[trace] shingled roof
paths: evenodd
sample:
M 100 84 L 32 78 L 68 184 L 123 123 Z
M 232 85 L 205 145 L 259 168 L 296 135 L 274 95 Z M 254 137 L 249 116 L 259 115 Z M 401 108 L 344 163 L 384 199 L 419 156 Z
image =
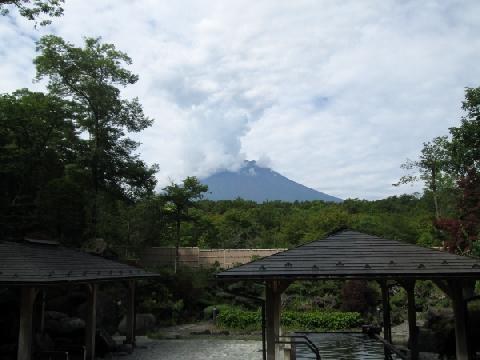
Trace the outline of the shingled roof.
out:
M 152 277 L 157 275 L 135 267 L 78 250 L 70 249 L 52 243 L 14 242 L 5 242 L 0 242 L 0 284 L 7 285 L 41 284 L 68 283 L 76 282 L 83 283 Z
M 441 251 L 383 238 L 349 230 L 345 230 L 333 234 L 323 239 L 314 241 L 289 250 L 218 273 L 217 278 L 226 279 L 304 279 L 322 278 L 326 279 L 357 278 L 368 279 L 403 278 L 427 279 L 442 278 L 473 278 L 480 279 L 480 259 L 456 255 Z

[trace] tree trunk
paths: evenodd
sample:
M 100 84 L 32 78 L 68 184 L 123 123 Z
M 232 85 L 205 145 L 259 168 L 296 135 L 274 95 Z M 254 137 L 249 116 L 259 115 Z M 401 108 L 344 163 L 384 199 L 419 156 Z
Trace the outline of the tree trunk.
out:
M 437 169 L 436 162 L 434 162 L 432 169 L 431 189 L 432 191 L 434 204 L 435 212 L 435 219 L 438 220 L 440 219 L 440 215 L 438 202 L 437 185 L 436 180 L 437 182 Z
M 93 198 L 92 217 L 92 230 L 93 238 L 96 239 L 97 235 L 97 222 L 98 204 L 97 206 L 98 198 L 99 183 L 98 174 L 99 170 L 98 167 L 99 157 L 99 153 L 98 155 L 100 141 L 99 138 L 99 118 L 95 113 L 95 127 L 94 131 L 95 133 L 94 138 L 95 136 L 94 143 L 94 150 L 92 162 L 92 177 L 94 194 Z

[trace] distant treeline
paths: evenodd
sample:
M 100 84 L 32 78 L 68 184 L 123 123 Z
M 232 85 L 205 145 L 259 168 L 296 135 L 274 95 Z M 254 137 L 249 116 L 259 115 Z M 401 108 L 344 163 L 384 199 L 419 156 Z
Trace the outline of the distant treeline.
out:
M 331 232 L 341 228 L 349 228 L 398 240 L 430 246 L 435 245 L 440 246 L 441 242 L 435 235 L 433 224 L 434 211 L 428 196 L 417 197 L 410 194 L 376 201 L 356 200 L 346 200 L 339 204 L 320 201 L 289 203 L 276 201 L 259 204 L 241 199 L 230 201 L 216 201 L 200 200 L 189 211 L 189 220 L 182 222 L 180 234 L 180 246 L 198 246 L 204 248 L 279 248 L 292 247 L 322 237 Z M 165 205 L 165 196 L 155 195 L 131 205 L 120 203 L 111 204 L 111 208 L 105 208 L 100 217 L 103 221 L 102 234 L 111 243 L 136 249 L 140 249 L 145 246 L 172 246 L 176 244 L 175 224 L 170 218 Z

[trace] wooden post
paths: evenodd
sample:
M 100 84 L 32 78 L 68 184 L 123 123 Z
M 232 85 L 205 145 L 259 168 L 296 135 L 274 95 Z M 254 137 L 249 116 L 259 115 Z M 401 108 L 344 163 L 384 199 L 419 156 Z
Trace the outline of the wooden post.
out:
M 40 332 L 42 335 L 43 337 L 45 330 L 45 315 L 46 297 L 46 290 L 45 287 L 42 291 L 41 295 L 42 297 L 41 307 L 40 322 Z
M 125 344 L 126 343 L 130 344 L 134 347 L 136 344 L 136 338 L 135 334 L 136 328 L 136 318 L 135 295 L 135 280 L 128 280 L 127 304 L 126 325 L 126 331 L 127 331 Z
M 32 337 L 33 317 L 33 309 L 35 300 L 37 293 L 37 289 L 30 287 L 23 287 L 21 291 L 20 318 L 20 324 L 18 341 L 18 345 L 17 360 L 30 360 L 31 358 Z
M 470 360 L 471 358 L 469 353 L 467 325 L 467 309 L 463 294 L 463 285 L 461 280 L 453 280 L 448 282 L 451 295 L 452 305 L 454 313 L 455 319 L 456 354 L 456 360 Z
M 85 338 L 86 354 L 86 360 L 95 360 L 95 348 L 96 326 L 96 312 L 97 298 L 97 294 L 98 284 L 89 284 L 88 287 L 87 312 L 85 328 L 85 332 L 86 340 Z
M 389 289 L 388 285 L 386 281 L 380 281 L 380 283 L 382 294 L 383 319 L 383 324 L 384 338 L 387 342 L 392 343 L 391 328 L 391 323 L 390 304 Z
M 408 315 L 409 335 L 409 339 L 408 343 L 410 350 L 410 360 L 418 360 L 419 353 L 418 352 L 418 332 L 416 324 L 416 313 L 415 296 L 414 292 L 415 288 L 415 280 L 411 281 L 405 282 L 404 286 L 407 293 L 408 305 Z
M 288 287 L 288 283 L 284 283 L 277 280 L 268 280 L 266 284 L 265 294 L 266 298 L 265 302 L 266 328 L 266 344 L 267 360 L 274 360 L 277 358 L 278 348 L 276 342 L 280 333 L 280 324 L 281 302 L 281 293 Z

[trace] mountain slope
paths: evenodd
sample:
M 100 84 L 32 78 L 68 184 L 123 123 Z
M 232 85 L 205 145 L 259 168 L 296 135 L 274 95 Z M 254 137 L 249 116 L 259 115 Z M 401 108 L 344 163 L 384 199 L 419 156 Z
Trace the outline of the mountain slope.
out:
M 248 200 L 259 202 L 278 200 L 291 202 L 296 201 L 323 200 L 333 202 L 341 202 L 341 199 L 329 195 L 307 187 L 293 181 L 270 169 L 258 166 L 255 161 L 245 161 L 245 165 L 237 172 L 225 171 L 218 172 L 202 180 L 209 188 L 209 192 L 205 198 L 215 200 L 232 200 L 239 197 Z

